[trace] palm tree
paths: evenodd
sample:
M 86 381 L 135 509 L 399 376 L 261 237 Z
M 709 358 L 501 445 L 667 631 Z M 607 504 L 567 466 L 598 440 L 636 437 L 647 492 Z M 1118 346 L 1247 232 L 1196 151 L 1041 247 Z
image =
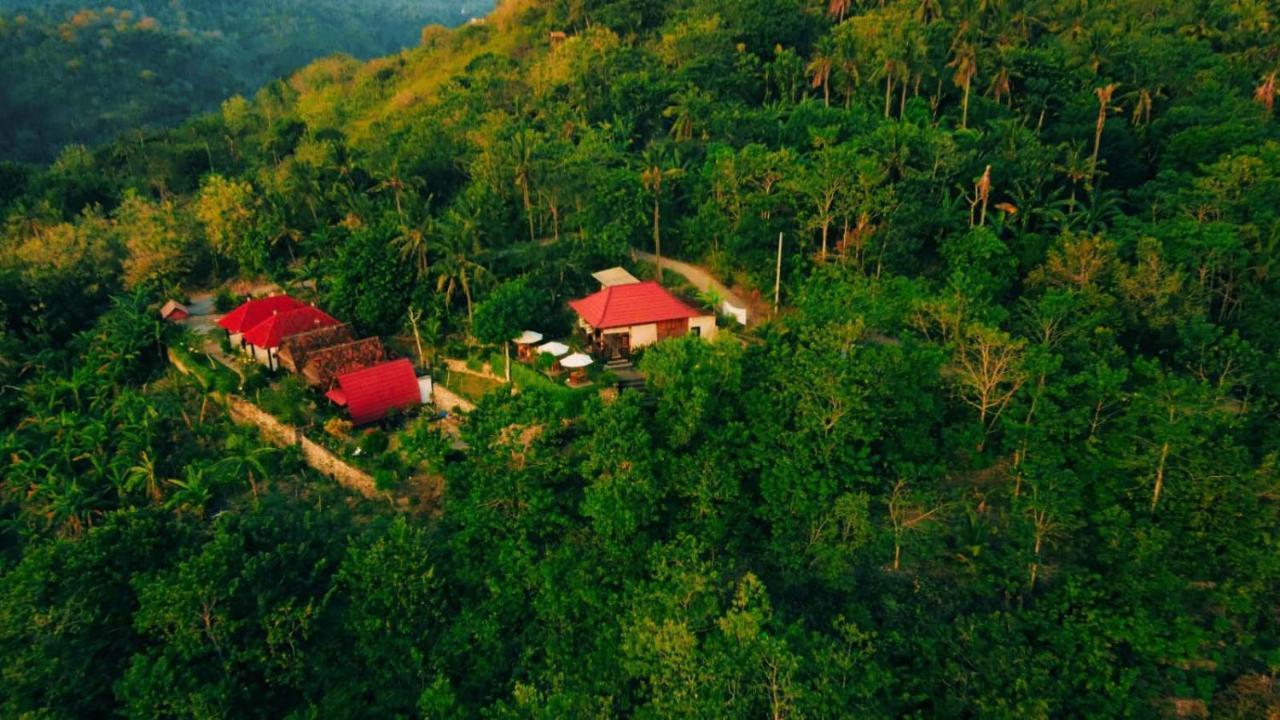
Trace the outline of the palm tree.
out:
M 535 132 L 529 129 L 522 129 L 513 135 L 511 144 L 514 161 L 514 182 L 521 191 L 523 205 L 528 224 L 529 234 L 531 242 L 536 240 L 531 192 L 534 159 L 536 152 L 538 138 Z
M 660 230 L 661 214 L 661 202 L 665 180 L 674 180 L 684 174 L 678 154 L 669 154 L 652 145 L 644 151 L 642 160 L 641 181 L 645 190 L 652 196 L 652 220 L 653 236 L 656 260 L 656 277 L 661 282 L 662 274 L 661 234 Z
M 214 465 L 214 469 L 218 474 L 231 478 L 245 477 L 256 500 L 258 496 L 257 480 L 268 478 L 267 463 L 278 452 L 275 448 L 255 443 L 240 435 L 232 435 L 227 438 L 224 457 Z
M 402 199 L 403 194 L 412 189 L 418 184 L 416 180 L 399 175 L 398 162 L 393 162 L 391 170 L 381 176 L 380 181 L 373 187 L 372 192 L 392 192 L 397 213 L 402 223 L 405 221 Z
M 482 253 L 477 232 L 473 232 L 477 225 L 469 224 L 466 217 L 453 219 L 450 225 L 451 231 L 445 234 L 439 247 L 439 256 L 435 264 L 435 270 L 437 278 L 437 291 L 443 293 L 446 304 L 450 303 L 457 291 L 461 290 L 466 303 L 469 327 L 473 319 L 473 300 L 472 291 L 475 283 L 487 273 L 487 269 L 475 259 Z
M 429 239 L 435 232 L 435 222 L 428 220 L 418 227 L 412 227 L 401 226 L 399 234 L 392 242 L 398 248 L 401 259 L 413 262 L 419 279 L 427 278 L 429 270 L 429 252 L 431 243 Z
M 1083 140 L 1077 140 L 1066 144 L 1064 162 L 1059 165 L 1055 165 L 1054 169 L 1064 174 L 1071 181 L 1071 193 L 1068 208 L 1070 213 L 1074 213 L 1076 202 L 1078 184 L 1090 178 L 1091 168 L 1085 161 L 1083 154 Z
M 162 495 L 160 487 L 161 479 L 158 475 L 156 465 L 149 452 L 144 450 L 140 453 L 138 462 L 127 470 L 124 481 L 124 489 L 130 492 L 141 490 L 153 501 L 158 501 Z
M 811 87 L 815 89 L 822 88 L 825 108 L 830 106 L 830 83 L 833 65 L 832 55 L 820 48 L 807 67 L 807 71 L 811 79 Z
M 967 128 L 967 118 L 969 106 L 970 93 L 972 82 L 978 71 L 977 62 L 976 47 L 970 42 L 965 41 L 957 44 L 955 48 L 955 54 L 948 66 L 956 69 L 952 81 L 963 90 L 961 129 Z
M 699 116 L 705 116 L 707 107 L 713 104 L 713 98 L 707 93 L 700 90 L 695 86 L 689 85 L 686 89 L 675 94 L 672 99 L 672 104 L 663 110 L 663 116 L 674 120 L 669 134 L 677 142 L 686 142 L 692 139 L 697 128 Z
M 1118 83 L 1111 83 L 1102 87 L 1096 88 L 1095 93 L 1099 102 L 1099 108 L 1096 122 L 1094 144 L 1090 165 L 1090 173 L 1091 177 L 1096 174 L 1101 140 L 1108 112 L 1111 108 L 1110 104 L 1114 93 L 1118 87 Z

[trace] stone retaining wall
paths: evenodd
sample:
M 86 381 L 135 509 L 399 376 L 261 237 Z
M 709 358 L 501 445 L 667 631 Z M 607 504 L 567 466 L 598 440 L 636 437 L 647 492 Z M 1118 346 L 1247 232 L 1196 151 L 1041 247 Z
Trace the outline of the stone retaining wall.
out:
M 242 425 L 256 426 L 267 441 L 279 447 L 300 446 L 303 460 L 316 471 L 335 480 L 345 487 L 367 498 L 374 499 L 382 495 L 377 489 L 373 477 L 341 460 L 326 448 L 309 439 L 297 428 L 282 422 L 247 400 L 238 396 L 210 391 L 211 396 L 225 405 L 232 420 Z M 192 374 L 175 353 L 169 352 L 171 363 L 183 374 Z M 437 403 L 441 402 L 437 393 Z M 466 403 L 459 398 L 460 403 Z

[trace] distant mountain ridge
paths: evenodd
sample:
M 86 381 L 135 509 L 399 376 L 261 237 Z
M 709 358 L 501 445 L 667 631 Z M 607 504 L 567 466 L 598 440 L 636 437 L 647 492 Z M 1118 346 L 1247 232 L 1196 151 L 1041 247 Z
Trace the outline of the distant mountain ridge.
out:
M 334 0 L 246 0 L 235 3 L 201 0 L 109 2 L 105 0 L 56 0 L 32 8 L 30 0 L 0 0 L 0 160 L 47 162 L 68 144 L 98 144 L 132 128 L 172 126 L 236 93 L 247 93 L 322 56 L 343 53 L 366 59 L 416 45 L 423 26 L 430 24 L 454 25 L 490 11 L 491 0 L 369 0 L 357 3 Z

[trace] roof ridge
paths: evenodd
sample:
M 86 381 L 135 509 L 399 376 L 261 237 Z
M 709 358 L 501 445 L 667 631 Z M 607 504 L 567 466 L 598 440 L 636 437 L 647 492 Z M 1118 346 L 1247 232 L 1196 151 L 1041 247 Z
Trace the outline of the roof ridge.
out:
M 596 324 L 604 321 L 608 316 L 608 311 L 609 305 L 612 299 L 612 293 L 614 286 L 609 286 L 601 290 L 605 295 L 603 304 L 600 311 L 598 320 Z

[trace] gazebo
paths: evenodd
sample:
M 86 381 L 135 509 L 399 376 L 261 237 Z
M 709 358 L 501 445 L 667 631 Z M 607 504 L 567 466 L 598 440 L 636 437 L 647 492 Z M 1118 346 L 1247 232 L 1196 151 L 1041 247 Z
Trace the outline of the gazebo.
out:
M 557 358 L 564 356 L 570 352 L 570 348 L 565 344 L 555 341 L 550 341 L 538 347 L 538 352 L 549 354 Z
M 593 360 L 589 355 L 582 353 L 574 353 L 560 360 L 561 366 L 570 370 L 570 376 L 568 381 L 570 385 L 583 385 L 588 382 L 585 373 L 585 369 L 593 364 Z
M 522 361 L 528 361 L 533 355 L 533 345 L 543 340 L 543 334 L 529 330 L 525 330 L 519 337 L 512 339 L 517 348 L 517 358 Z

